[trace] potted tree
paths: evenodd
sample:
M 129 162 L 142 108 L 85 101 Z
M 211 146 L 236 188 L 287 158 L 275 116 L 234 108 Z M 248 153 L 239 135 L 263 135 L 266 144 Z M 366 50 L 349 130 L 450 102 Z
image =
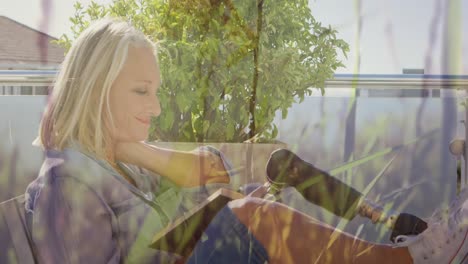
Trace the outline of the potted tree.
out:
M 152 122 L 150 140 L 162 145 L 183 148 L 192 148 L 194 144 L 210 144 L 225 150 L 234 163 L 246 163 L 248 182 L 255 175 L 263 178 L 264 163 L 273 149 L 286 146 L 274 141 L 279 131 L 273 121 L 277 113 L 281 112 L 282 118 L 286 118 L 290 106 L 311 94 L 314 88 L 320 89 L 323 95 L 325 80 L 332 77 L 335 70 L 343 65 L 337 58 L 339 51 L 346 56 L 348 46 L 346 42 L 336 37 L 337 31 L 330 27 L 325 27 L 313 17 L 307 1 L 267 0 L 246 1 L 234 0 L 143 0 L 137 1 L 115 0 L 111 3 L 101 5 L 93 2 L 85 8 L 79 3 L 75 4 L 76 13 L 71 19 L 73 36 L 63 35 L 58 42 L 67 48 L 90 21 L 109 15 L 123 17 L 131 21 L 137 27 L 159 43 L 159 60 L 163 82 L 159 95 L 163 113 Z M 258 166 L 252 166 L 253 156 Z M 263 144 L 252 146 L 254 142 Z

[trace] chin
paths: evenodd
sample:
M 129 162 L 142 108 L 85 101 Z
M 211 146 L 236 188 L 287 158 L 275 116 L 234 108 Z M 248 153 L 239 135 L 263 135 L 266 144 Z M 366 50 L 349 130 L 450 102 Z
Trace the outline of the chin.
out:
M 141 136 L 139 137 L 135 137 L 134 140 L 135 142 L 139 142 L 147 140 L 148 136 L 147 134 Z
M 146 137 L 142 138 L 144 137 L 139 137 L 137 138 L 133 138 L 129 140 L 132 142 L 139 142 L 144 141 L 148 138 Z
M 142 136 L 131 136 L 123 138 L 122 139 L 121 141 L 128 142 L 134 142 L 132 143 L 144 141 L 148 138 L 148 135 L 144 135 L 146 136 L 140 135 Z

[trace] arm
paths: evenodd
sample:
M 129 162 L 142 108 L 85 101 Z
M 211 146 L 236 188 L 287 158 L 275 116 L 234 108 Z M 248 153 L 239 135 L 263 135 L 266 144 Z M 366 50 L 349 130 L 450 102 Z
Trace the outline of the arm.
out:
M 179 151 L 162 148 L 146 144 L 142 142 L 136 143 L 118 143 L 116 151 L 116 158 L 121 161 L 137 165 L 169 179 L 178 185 L 184 187 L 191 187 L 198 186 L 210 183 L 229 183 L 229 177 L 228 173 L 225 169 L 222 160 L 216 155 L 208 151 Z

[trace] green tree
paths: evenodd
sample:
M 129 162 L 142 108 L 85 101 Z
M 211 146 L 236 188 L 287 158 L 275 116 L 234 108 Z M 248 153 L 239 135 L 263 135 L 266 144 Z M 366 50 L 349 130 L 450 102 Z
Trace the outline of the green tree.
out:
M 62 36 L 58 42 L 66 48 L 92 20 L 109 15 L 126 18 L 155 41 L 159 42 L 159 58 L 163 83 L 160 93 L 162 113 L 152 124 L 151 138 L 172 141 L 221 142 L 242 142 L 249 139 L 274 139 L 277 134 L 277 128 L 272 122 L 276 112 L 280 110 L 284 119 L 287 115 L 288 109 L 294 102 L 303 100 L 304 96 L 312 93 L 313 88 L 320 88 L 323 95 L 325 80 L 333 76 L 334 71 L 343 65 L 337 58 L 339 51 L 346 56 L 348 44 L 335 36 L 337 31 L 329 26 L 325 27 L 313 17 L 307 1 L 269 0 L 244 1 L 239 0 L 115 0 L 107 5 L 100 5 L 93 2 L 86 8 L 79 3 L 75 4 L 75 15 L 71 17 L 73 36 Z

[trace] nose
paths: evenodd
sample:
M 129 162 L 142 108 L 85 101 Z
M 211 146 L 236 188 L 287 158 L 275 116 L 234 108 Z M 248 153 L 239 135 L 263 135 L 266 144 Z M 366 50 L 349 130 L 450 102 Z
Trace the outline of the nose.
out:
M 159 99 L 157 96 L 151 97 L 150 97 L 147 103 L 147 108 L 146 106 L 147 112 L 151 113 L 151 116 L 156 117 L 160 116 L 161 110 Z

